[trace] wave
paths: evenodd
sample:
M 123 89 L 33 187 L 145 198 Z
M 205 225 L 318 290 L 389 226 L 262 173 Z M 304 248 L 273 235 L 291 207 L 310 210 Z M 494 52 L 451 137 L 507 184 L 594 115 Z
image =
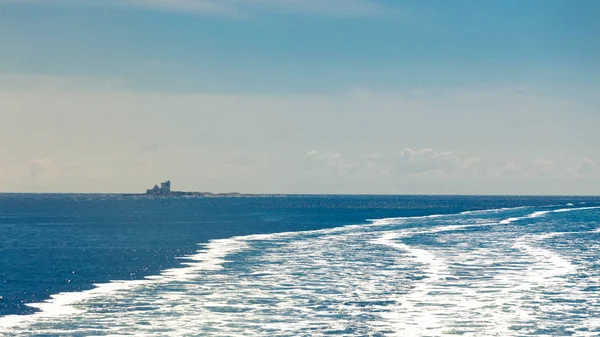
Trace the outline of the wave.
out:
M 589 207 L 569 208 L 564 208 L 560 209 L 552 210 L 537 211 L 521 217 L 512 217 L 501 221 L 500 224 L 509 224 L 513 222 L 527 219 L 531 219 L 544 216 L 551 213 L 560 213 L 578 211 L 591 210 L 596 209 L 600 209 L 600 206 L 593 206 Z
M 579 234 L 600 231 L 572 232 L 560 232 L 516 237 L 514 244 L 504 238 L 488 239 L 487 247 L 456 253 L 454 247 L 450 250 L 438 247 L 424 249 L 405 244 L 401 241 L 422 234 L 464 229 L 466 226 L 444 226 L 427 230 L 386 233 L 370 242 L 403 251 L 421 265 L 425 278 L 412 289 L 410 293 L 394 297 L 400 305 L 383 317 L 396 327 L 395 336 L 438 336 L 450 334 L 481 336 L 519 336 L 531 333 L 538 335 L 536 322 L 545 319 L 541 324 L 561 330 L 563 326 L 586 327 L 571 335 L 580 336 L 596 336 L 600 330 L 599 320 L 592 316 L 582 317 L 580 313 L 583 309 L 576 302 L 593 307 L 600 304 L 600 296 L 591 291 L 599 286 L 583 266 L 578 266 L 554 251 L 540 247 L 540 242 L 551 237 L 568 234 Z M 549 211 L 537 211 L 522 217 L 512 217 L 495 223 L 483 224 L 488 226 L 509 224 L 517 220 L 534 219 L 552 213 L 596 209 L 600 207 L 574 208 Z M 471 232 L 460 237 L 465 241 L 472 239 L 475 233 Z M 462 277 L 457 277 L 451 270 L 462 270 Z M 574 317 L 578 319 L 577 323 L 562 321 Z M 463 277 L 471 271 L 475 277 Z M 546 312 L 552 314 L 554 318 L 545 317 Z M 468 327 L 459 324 L 463 321 Z M 582 279 L 582 273 L 588 277 Z
M 64 292 L 50 295 L 50 299 L 40 302 L 26 304 L 41 311 L 28 315 L 8 315 L 0 318 L 0 332 L 9 332 L 15 326 L 32 323 L 40 319 L 72 315 L 82 313 L 82 310 L 75 308 L 73 304 L 84 302 L 99 297 L 115 293 L 120 291 L 129 290 L 153 283 L 161 283 L 176 280 L 187 280 L 192 278 L 198 270 L 218 270 L 223 268 L 224 258 L 228 255 L 245 247 L 244 241 L 231 238 L 215 240 L 203 245 L 207 249 L 200 251 L 196 254 L 182 257 L 180 259 L 193 262 L 182 262 L 183 268 L 174 268 L 163 270 L 159 275 L 147 276 L 141 280 L 132 280 L 112 281 L 108 283 L 93 284 L 94 288 L 79 292 Z
M 395 217 L 376 219 L 367 219 L 366 221 L 370 222 L 374 225 L 391 225 L 399 224 L 399 222 L 408 220 L 427 219 L 446 218 L 450 217 L 454 217 L 458 215 L 476 215 L 493 214 L 508 211 L 531 208 L 534 206 L 517 206 L 519 207 L 501 208 L 497 208 L 481 210 L 465 211 L 459 213 L 437 214 L 422 216 L 400 217 Z

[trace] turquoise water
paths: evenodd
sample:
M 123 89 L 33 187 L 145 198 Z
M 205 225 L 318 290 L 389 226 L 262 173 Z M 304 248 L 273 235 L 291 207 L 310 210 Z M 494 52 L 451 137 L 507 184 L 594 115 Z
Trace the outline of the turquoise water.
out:
M 8 336 L 106 336 L 110 335 L 163 336 L 315 336 L 328 335 L 355 336 L 600 336 L 600 198 L 576 197 L 304 196 L 288 196 L 253 198 L 157 198 L 86 195 L 0 195 L 0 334 Z

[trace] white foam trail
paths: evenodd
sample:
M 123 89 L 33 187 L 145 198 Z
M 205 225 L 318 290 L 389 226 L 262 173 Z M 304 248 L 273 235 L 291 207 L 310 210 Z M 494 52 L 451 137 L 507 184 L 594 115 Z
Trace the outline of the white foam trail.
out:
M 522 237 L 512 246 L 527 255 L 518 254 L 512 257 L 511 265 L 501 267 L 502 272 L 496 274 L 491 281 L 472 280 L 463 287 L 456 288 L 448 287 L 448 283 L 461 283 L 465 281 L 452 277 L 451 267 L 458 262 L 463 270 L 467 265 L 469 269 L 486 271 L 484 265 L 498 265 L 497 261 L 489 262 L 485 261 L 506 254 L 504 249 L 498 251 L 486 249 L 480 249 L 460 255 L 459 259 L 448 258 L 454 253 L 439 249 L 443 254 L 439 254 L 409 246 L 398 241 L 418 234 L 451 231 L 453 226 L 445 226 L 429 230 L 397 233 L 390 232 L 370 242 L 404 251 L 417 262 L 425 266 L 424 272 L 428 276 L 408 294 L 394 297 L 397 304 L 395 312 L 386 313 L 382 316 L 394 326 L 394 336 L 440 336 L 448 334 L 458 334 L 470 336 L 520 336 L 524 333 L 536 331 L 540 307 L 548 311 L 563 312 L 568 313 L 571 307 L 552 300 L 552 295 L 543 294 L 542 289 L 558 292 L 568 291 L 562 298 L 570 298 L 574 301 L 590 297 L 585 285 L 575 289 L 568 276 L 579 272 L 578 268 L 564 257 L 552 251 L 534 245 L 545 239 L 568 234 L 581 234 L 586 232 L 565 232 L 551 233 L 535 236 Z M 590 330 L 574 332 L 573 336 L 597 336 L 593 329 L 598 329 L 597 319 L 587 317 L 581 324 Z M 506 224 L 519 220 L 536 218 L 551 213 L 560 213 L 568 210 L 560 209 L 553 211 L 537 211 L 522 217 L 506 219 L 498 224 Z M 468 328 L 456 324 L 457 321 L 469 322 L 474 327 Z M 561 326 L 562 322 L 548 321 L 547 326 Z M 445 305 L 441 308 L 430 304 L 436 301 Z M 510 327 L 520 324 L 525 326 L 516 330 Z M 523 260 L 527 261 L 528 267 L 521 266 Z M 600 304 L 600 299 L 595 295 L 595 302 Z M 582 210 L 599 208 L 598 207 L 574 209 Z M 504 265 L 509 260 L 501 260 Z M 511 243 L 507 241 L 498 244 Z M 596 280 L 596 286 L 600 285 Z
M 513 246 L 535 259 L 535 263 L 530 266 L 526 275 L 520 279 L 519 289 L 531 292 L 530 301 L 534 303 L 544 303 L 551 302 L 547 306 L 546 312 L 556 312 L 565 315 L 571 309 L 569 301 L 583 303 L 587 306 L 586 310 L 600 305 L 600 296 L 589 290 L 600 286 L 600 278 L 589 274 L 590 272 L 598 274 L 598 270 L 579 267 L 571 262 L 563 256 L 549 249 L 545 249 L 540 246 L 542 241 L 559 236 L 568 235 L 578 235 L 594 231 L 586 231 L 582 232 L 561 232 L 538 235 L 532 235 L 521 237 Z M 588 327 L 588 331 L 580 330 L 573 334 L 577 336 L 599 336 L 600 328 L 595 317 L 584 317 L 578 325 Z M 533 312 L 540 309 L 532 304 L 528 309 Z M 551 324 L 557 325 L 561 323 L 555 319 Z M 553 302 L 553 297 L 562 300 Z M 578 308 L 575 312 L 583 310 Z M 582 273 L 587 277 L 581 277 Z M 538 290 L 543 288 L 543 292 Z M 551 295 L 557 293 L 561 295 Z
M 111 281 L 107 283 L 93 284 L 93 289 L 77 292 L 64 292 L 51 295 L 49 299 L 42 302 L 25 304 L 41 311 L 28 315 L 9 315 L 0 317 L 0 332 L 19 325 L 30 324 L 40 319 L 54 317 L 74 315 L 83 312 L 72 305 L 84 302 L 94 298 L 116 292 L 134 289 L 148 284 L 169 282 L 175 280 L 189 280 L 195 278 L 202 271 L 214 271 L 222 269 L 226 256 L 248 247 L 248 242 L 252 241 L 276 239 L 300 235 L 323 234 L 329 234 L 346 231 L 362 227 L 365 225 L 350 225 L 346 226 L 307 231 L 273 233 L 269 234 L 258 234 L 213 240 L 205 244 L 200 244 L 204 249 L 195 254 L 181 257 L 176 259 L 191 262 L 181 262 L 182 268 L 173 268 L 164 270 L 158 275 L 147 276 L 141 280 L 133 280 Z
M 359 228 L 364 226 L 347 226 L 343 227 L 301 232 L 289 232 L 260 235 L 252 235 L 227 239 L 213 240 L 204 245 L 204 249 L 193 255 L 181 257 L 183 267 L 164 270 L 158 275 L 148 276 L 141 280 L 112 281 L 108 283 L 94 284 L 94 289 L 78 292 L 67 292 L 51 295 L 50 299 L 37 303 L 31 303 L 26 305 L 39 309 L 40 311 L 30 315 L 13 315 L 0 317 L 0 332 L 6 332 L 15 327 L 27 325 L 55 317 L 66 317 L 78 315 L 83 313 L 82 309 L 77 308 L 75 304 L 85 303 L 100 297 L 123 292 L 129 292 L 152 285 L 177 281 L 184 281 L 193 279 L 198 276 L 201 272 L 222 270 L 226 256 L 248 247 L 249 241 L 277 239 L 302 235 L 322 235 L 342 232 Z M 418 217 L 423 219 L 440 217 L 442 215 L 433 215 L 424 217 Z
M 245 242 L 233 238 L 227 239 L 214 240 L 205 245 L 206 249 L 194 254 L 183 258 L 195 263 L 186 262 L 182 263 L 187 268 L 175 268 L 163 270 L 159 275 L 148 276 L 141 280 L 112 281 L 108 283 L 95 284 L 93 289 L 77 292 L 64 292 L 51 295 L 50 299 L 36 303 L 30 303 L 26 305 L 41 310 L 31 315 L 11 315 L 0 317 L 0 332 L 5 332 L 9 329 L 18 325 L 29 324 L 42 319 L 65 316 L 70 316 L 82 313 L 82 309 L 77 309 L 72 305 L 87 301 L 97 297 L 132 289 L 154 283 L 168 282 L 175 280 L 185 280 L 193 278 L 198 271 L 205 270 L 217 270 L 222 269 L 222 265 L 225 261 L 224 257 L 245 247 Z
M 413 247 L 397 241 L 395 241 L 403 236 L 407 237 L 417 233 L 387 233 L 378 239 L 370 241 L 371 243 L 383 245 L 405 252 L 405 255 L 421 265 L 424 279 L 417 283 L 415 287 L 407 294 L 401 296 L 393 295 L 391 297 L 395 303 L 395 308 L 390 311 L 381 314 L 382 318 L 393 328 L 393 335 L 402 336 L 412 335 L 417 336 L 421 336 L 427 329 L 431 333 L 435 332 L 437 327 L 444 326 L 444 324 L 437 315 L 423 313 L 422 305 L 429 305 L 428 299 L 432 299 L 427 295 L 432 291 L 436 291 L 436 285 L 449 276 L 448 266 L 442 258 L 440 258 L 430 251 Z M 408 324 L 405 316 L 409 313 L 410 319 L 410 323 Z
M 535 218 L 539 217 L 544 216 L 551 213 L 560 213 L 578 211 L 591 210 L 596 209 L 600 209 L 600 206 L 595 206 L 591 207 L 570 208 L 566 208 L 553 210 L 537 211 L 522 217 L 513 217 L 500 221 L 500 224 L 509 224 L 513 222 L 522 220 Z
M 558 213 L 567 212 L 578 211 L 587 210 L 600 209 L 600 206 L 591 206 L 589 207 L 570 208 L 559 209 L 551 211 L 553 213 Z
M 537 263 L 528 269 L 532 272 L 528 276 L 533 279 L 540 281 L 551 279 L 555 277 L 565 275 L 570 273 L 574 273 L 578 270 L 573 264 L 556 253 L 552 251 L 535 246 L 538 243 L 543 240 L 557 236 L 568 234 L 564 232 L 559 232 L 555 233 L 551 233 L 534 236 L 526 236 L 519 239 L 514 245 L 512 246 L 534 257 Z
M 440 221 L 425 222 L 432 227 L 405 228 L 405 219 L 395 226 L 351 226 L 313 231 L 244 236 L 212 241 L 196 254 L 183 258 L 185 265 L 142 280 L 111 282 L 85 292 L 60 294 L 41 304 L 42 311 L 33 315 L 0 318 L 0 333 L 10 336 L 49 335 L 70 336 L 75 330 L 80 335 L 188 336 L 193 335 L 229 336 L 240 335 L 275 336 L 320 335 L 334 333 L 345 336 L 359 335 L 438 336 L 450 334 L 481 337 L 494 336 L 513 337 L 526 335 L 549 309 L 568 315 L 582 298 L 600 306 L 600 300 L 584 290 L 583 285 L 569 283 L 568 275 L 588 269 L 575 269 L 568 259 L 536 245 L 543 237 L 523 237 L 515 242 L 515 230 L 502 231 L 503 226 L 493 227 L 492 231 L 463 231 L 475 226 L 495 226 L 501 223 L 464 215 L 459 224 Z M 555 304 L 550 297 L 539 293 L 543 288 L 551 289 L 576 304 Z M 444 245 L 408 244 L 404 241 L 422 234 Z M 562 324 L 568 327 L 583 324 L 594 328 L 594 320 L 568 317 Z M 594 336 L 594 331 L 588 332 L 576 331 L 573 336 Z M 532 212 L 529 217 L 538 217 L 548 213 Z M 524 324 L 524 328 L 513 329 L 517 324 Z
M 225 257 L 248 246 L 248 241 L 267 240 L 277 238 L 291 237 L 301 234 L 307 235 L 312 234 L 323 234 L 334 233 L 356 228 L 362 225 L 351 225 L 347 226 L 299 232 L 285 232 L 269 234 L 258 234 L 213 240 L 205 244 L 200 244 L 204 249 L 195 254 L 178 258 L 178 259 L 192 262 L 181 262 L 182 268 L 173 268 L 164 270 L 158 275 L 147 276 L 141 280 L 133 280 L 111 281 L 107 283 L 93 284 L 93 289 L 77 292 L 64 292 L 51 295 L 49 299 L 42 302 L 25 304 L 41 311 L 28 315 L 9 315 L 0 317 L 0 332 L 6 332 L 17 326 L 31 324 L 39 320 L 53 317 L 72 316 L 83 312 L 72 305 L 82 303 L 92 299 L 121 291 L 129 291 L 146 285 L 170 282 L 176 280 L 181 281 L 193 279 L 202 271 L 214 271 L 222 269 L 225 262 Z
M 521 207 L 501 208 L 484 210 L 466 211 L 460 213 L 460 214 L 465 215 L 479 214 L 498 213 L 504 211 L 513 210 L 526 209 L 534 207 L 532 206 L 519 206 Z
M 425 216 L 405 217 L 386 218 L 380 219 L 367 219 L 366 221 L 370 222 L 375 226 L 396 225 L 403 222 L 420 219 L 431 219 L 447 217 L 452 216 L 457 214 L 436 214 L 432 215 Z
M 397 217 L 377 219 L 367 219 L 366 221 L 370 222 L 374 225 L 384 226 L 387 225 L 395 225 L 399 224 L 408 220 L 427 219 L 445 218 L 450 217 L 454 217 L 458 215 L 474 215 L 499 213 L 504 211 L 524 209 L 530 208 L 533 206 L 518 206 L 520 207 L 504 208 L 498 208 L 482 210 L 466 211 L 458 213 L 438 214 L 424 216 L 404 217 Z
M 519 217 L 513 217 L 500 221 L 499 224 L 506 225 L 506 224 L 510 224 L 514 222 L 527 219 L 531 219 L 543 216 L 553 211 L 537 211 L 532 213 L 525 216 Z
M 148 276 L 141 280 L 112 281 L 108 283 L 94 284 L 94 289 L 78 292 L 65 292 L 51 295 L 49 299 L 42 302 L 26 304 L 29 306 L 41 310 L 31 315 L 12 315 L 0 317 L 0 331 L 22 324 L 28 324 L 42 318 L 76 314 L 81 312 L 72 305 L 110 293 L 142 286 L 154 282 L 167 282 L 173 279 L 192 279 L 200 270 L 221 270 L 226 256 L 247 246 L 247 241 L 294 236 L 300 234 L 323 234 L 339 232 L 361 227 L 362 225 L 349 226 L 301 232 L 288 232 L 259 235 L 251 235 L 227 239 L 213 240 L 206 244 L 201 244 L 206 249 L 200 251 L 196 254 L 179 258 L 180 259 L 194 262 L 182 262 L 183 268 L 175 268 L 164 270 L 158 275 Z M 454 215 L 456 214 L 437 214 L 426 216 L 391 218 L 372 220 L 374 226 L 396 224 L 402 221 L 421 219 L 431 219 Z M 475 226 L 482 226 L 491 224 L 478 224 L 476 225 L 455 225 L 440 227 L 426 231 L 413 233 L 415 234 L 449 231 L 464 229 Z M 510 210 L 528 208 L 526 207 L 504 208 L 463 212 L 462 215 L 493 213 Z
M 589 210 L 596 209 L 600 209 L 600 206 L 593 206 L 589 207 L 569 208 L 550 210 L 536 211 L 521 217 L 511 217 L 500 221 L 499 224 L 506 225 L 518 221 L 540 217 L 544 216 L 551 213 L 557 213 Z M 437 214 L 437 215 L 410 217 L 387 218 L 381 219 L 368 219 L 373 225 L 382 226 L 399 224 L 408 220 L 425 219 L 429 219 L 455 216 L 458 214 Z M 523 206 L 519 207 L 491 209 L 487 210 L 467 211 L 459 213 L 459 215 L 475 215 L 495 213 L 499 213 L 507 211 L 532 208 L 532 206 Z M 552 206 L 543 206 L 546 207 L 554 207 Z

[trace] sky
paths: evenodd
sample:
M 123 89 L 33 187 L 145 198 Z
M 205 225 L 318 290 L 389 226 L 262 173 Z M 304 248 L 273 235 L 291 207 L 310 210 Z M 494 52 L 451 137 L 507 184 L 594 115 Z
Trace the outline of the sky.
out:
M 174 190 L 261 193 L 405 194 L 545 194 L 600 195 L 600 19 L 600 1 L 590 0 L 213 0 L 0 0 L 0 192 L 142 192 L 162 180 L 171 179 Z

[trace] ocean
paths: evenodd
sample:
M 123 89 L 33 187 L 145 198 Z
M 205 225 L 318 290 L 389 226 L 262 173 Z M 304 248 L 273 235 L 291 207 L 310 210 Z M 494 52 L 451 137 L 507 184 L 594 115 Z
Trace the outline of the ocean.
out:
M 600 336 L 600 197 L 424 196 L 306 196 L 302 195 L 226 198 L 123 196 L 115 195 L 76 195 L 0 194 L 0 336 L 406 336 Z

